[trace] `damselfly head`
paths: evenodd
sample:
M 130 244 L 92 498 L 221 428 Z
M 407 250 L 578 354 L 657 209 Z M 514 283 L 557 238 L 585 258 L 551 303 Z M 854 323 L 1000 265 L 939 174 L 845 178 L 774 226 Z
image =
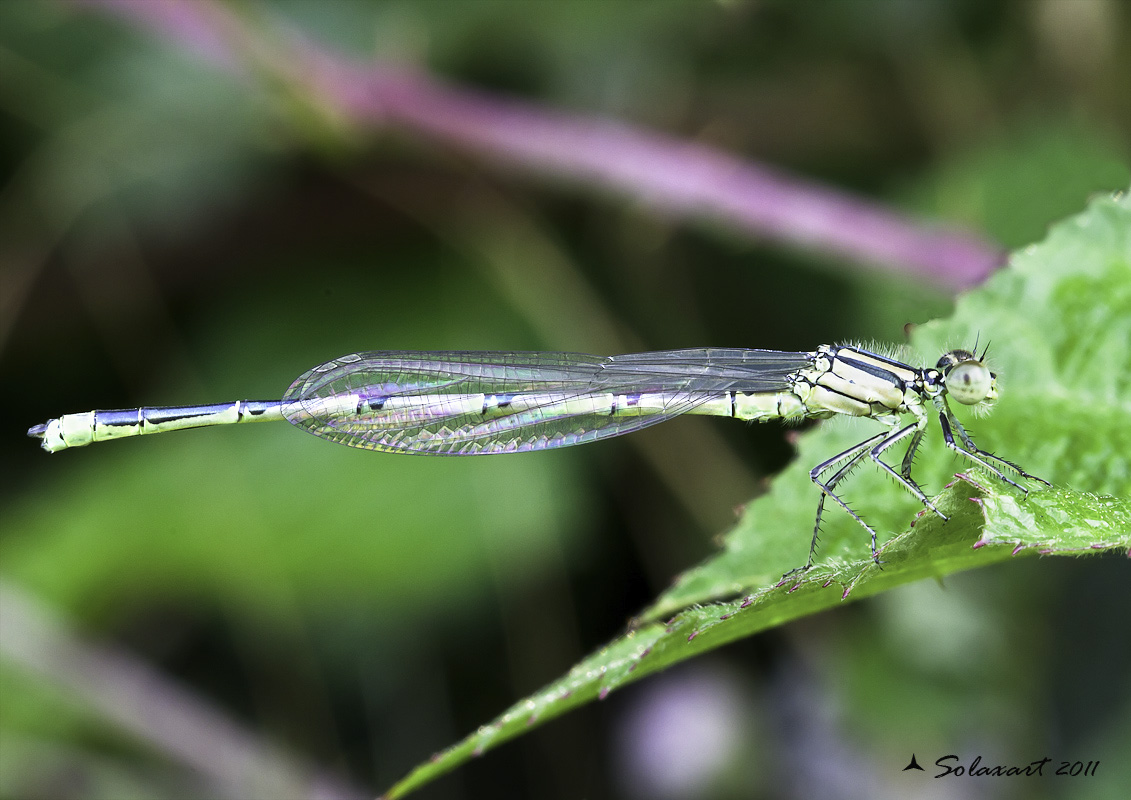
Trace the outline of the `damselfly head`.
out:
M 961 404 L 980 407 L 977 409 L 985 411 L 997 401 L 996 376 L 973 352 L 958 349 L 947 352 L 938 362 L 937 368 L 942 374 L 948 395 Z

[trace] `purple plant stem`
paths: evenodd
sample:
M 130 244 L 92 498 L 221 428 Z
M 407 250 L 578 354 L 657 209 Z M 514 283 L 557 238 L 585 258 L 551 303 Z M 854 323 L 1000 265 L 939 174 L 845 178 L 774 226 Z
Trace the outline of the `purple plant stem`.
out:
M 83 638 L 33 597 L 9 582 L 0 581 L 0 659 L 63 691 L 123 731 L 128 732 L 220 790 L 222 796 L 302 797 L 311 800 L 362 800 L 369 795 L 364 791 L 318 769 L 294 754 L 253 734 L 206 700 L 174 682 L 125 651 Z
M 827 187 L 704 145 L 653 132 L 612 120 L 569 114 L 484 92 L 448 86 L 424 74 L 379 63 L 359 63 L 329 52 L 292 31 L 286 53 L 279 50 L 278 38 L 268 45 L 221 4 L 210 0 L 165 0 L 156 3 L 125 0 L 72 0 L 116 13 L 137 25 L 149 28 L 229 69 L 251 61 L 282 74 L 331 111 L 360 126 L 393 126 L 510 166 L 610 190 L 666 214 L 719 220 L 749 235 L 790 246 L 807 248 L 899 273 L 909 273 L 944 288 L 956 290 L 975 285 L 1005 261 L 1002 249 L 979 235 L 908 217 L 858 196 Z

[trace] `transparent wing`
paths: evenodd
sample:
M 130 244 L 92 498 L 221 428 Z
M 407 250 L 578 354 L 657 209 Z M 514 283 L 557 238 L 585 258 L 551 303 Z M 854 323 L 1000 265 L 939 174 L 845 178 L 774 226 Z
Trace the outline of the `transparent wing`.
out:
M 601 357 L 575 353 L 386 351 L 351 354 L 311 369 L 293 383 L 283 399 L 283 413 L 291 423 L 323 438 L 362 449 L 448 455 L 517 452 L 567 446 L 631 432 L 687 412 L 732 392 L 770 392 L 789 388 L 789 376 L 809 362 L 809 353 L 737 349 L 693 349 Z

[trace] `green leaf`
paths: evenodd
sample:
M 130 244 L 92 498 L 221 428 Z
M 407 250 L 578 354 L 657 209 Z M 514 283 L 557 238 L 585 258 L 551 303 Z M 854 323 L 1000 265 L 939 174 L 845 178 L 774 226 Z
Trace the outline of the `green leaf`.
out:
M 932 501 L 950 520 L 930 514 L 877 470 L 860 470 L 848 483 L 849 501 L 878 531 L 901 531 L 881 545 L 882 568 L 870 561 L 868 535 L 848 516 L 831 508 L 823 525 L 819 563 L 810 571 L 781 584 L 780 575 L 805 561 L 818 495 L 808 476 L 809 468 L 864 438 L 870 421 L 831 421 L 798 437 L 798 459 L 774 482 L 772 492 L 749 505 L 719 554 L 681 576 L 622 636 L 575 666 L 567 675 L 520 702 L 460 742 L 421 765 L 390 790 L 388 797 L 402 796 L 473 757 L 575 707 L 604 696 L 623 685 L 734 640 L 844 602 L 870 596 L 905 583 L 1018 558 L 1131 549 L 1131 403 L 1131 201 L 1123 197 L 1096 199 L 1084 213 L 1055 227 L 1045 242 L 1021 251 L 984 286 L 959 298 L 952 318 L 921 325 L 912 334 L 910 359 L 932 364 L 948 348 L 992 339 L 990 364 L 998 374 L 1001 397 L 993 416 L 977 425 L 974 440 L 1055 484 L 1049 489 L 1032 481 L 1027 494 L 981 469 L 971 469 L 944 447 L 935 429 L 925 443 L 914 473 L 924 487 L 946 486 Z

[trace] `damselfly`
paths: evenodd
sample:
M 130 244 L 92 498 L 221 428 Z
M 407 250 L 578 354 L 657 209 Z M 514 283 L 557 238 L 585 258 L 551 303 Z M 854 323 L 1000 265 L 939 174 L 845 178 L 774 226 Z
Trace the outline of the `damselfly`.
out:
M 875 531 L 836 493 L 837 485 L 867 457 L 940 518 L 946 519 L 910 475 L 932 409 L 936 412 L 947 447 L 1023 491 L 1001 468 L 1040 481 L 1011 462 L 978 448 L 951 410 L 947 399 L 986 410 L 997 400 L 996 376 L 983 364 L 985 356 L 957 348 L 944 354 L 933 368 L 918 368 L 855 346 L 824 345 L 809 353 L 746 349 L 692 349 L 600 357 L 576 353 L 383 351 L 350 354 L 315 367 L 298 378 L 280 401 L 240 401 L 216 405 L 143 408 L 64 415 L 27 431 L 51 452 L 103 440 L 205 426 L 283 419 L 322 438 L 361 449 L 435 455 L 477 455 L 541 450 L 574 445 L 631 432 L 683 414 L 727 416 L 745 420 L 827 418 L 838 414 L 876 419 L 885 429 L 814 467 L 809 474 L 821 493 L 806 570 L 812 565 L 826 498 L 830 498 L 870 533 L 872 557 L 879 564 Z M 882 460 L 882 454 L 904 441 L 906 451 L 898 470 Z

